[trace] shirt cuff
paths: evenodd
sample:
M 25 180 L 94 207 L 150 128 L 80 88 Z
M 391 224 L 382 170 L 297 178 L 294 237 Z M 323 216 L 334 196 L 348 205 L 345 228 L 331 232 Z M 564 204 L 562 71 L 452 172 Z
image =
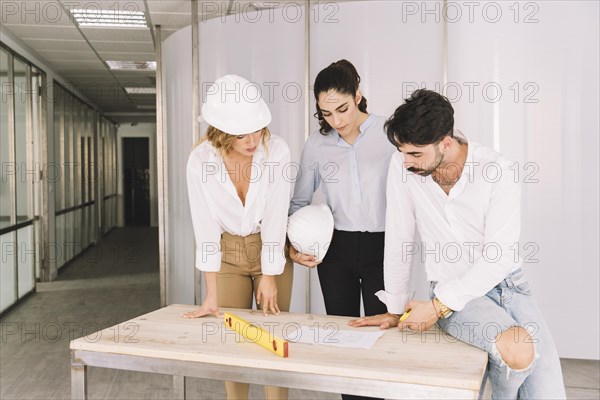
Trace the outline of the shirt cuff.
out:
M 222 255 L 220 250 L 215 253 L 210 253 L 204 252 L 197 250 L 196 255 L 195 265 L 198 270 L 206 272 L 218 272 L 220 271 Z
M 395 314 L 403 314 L 405 311 L 405 307 L 408 302 L 414 297 L 414 292 L 407 293 L 403 294 L 393 294 L 383 290 L 381 290 L 375 293 L 379 300 L 385 304 L 386 304 L 388 312 Z
M 455 280 L 451 280 L 443 283 L 438 283 L 435 288 L 434 291 L 435 296 L 446 306 L 455 311 L 461 311 L 468 302 L 476 296 L 466 295 L 466 291 L 459 281 Z
M 284 252 L 283 246 L 277 246 L 277 245 L 270 248 L 263 247 L 261 251 L 261 269 L 263 275 L 279 275 L 283 273 L 285 268 L 286 260 Z

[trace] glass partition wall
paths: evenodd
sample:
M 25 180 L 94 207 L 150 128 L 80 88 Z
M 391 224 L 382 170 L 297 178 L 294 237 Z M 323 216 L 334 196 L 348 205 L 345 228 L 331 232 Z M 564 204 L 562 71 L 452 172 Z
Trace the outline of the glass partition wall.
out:
M 74 93 L 55 81 L 46 83 L 46 73 L 0 42 L 0 314 L 4 313 L 26 295 L 34 291 L 36 281 L 52 279 L 61 268 L 117 225 L 117 154 L 116 125 L 79 98 Z M 48 116 L 52 125 L 47 129 Z M 54 196 L 53 202 L 47 196 Z M 48 218 L 50 212 L 55 218 Z
M 42 120 L 42 102 L 40 91 L 43 87 L 45 79 L 44 73 L 2 45 L 0 51 L 0 242 L 0 313 L 34 290 L 36 277 L 40 276 L 40 223 L 39 182 L 40 151 L 38 139 L 46 124 Z
M 118 200 L 117 191 L 118 186 L 117 143 L 116 130 L 115 126 L 105 119 L 101 117 L 98 122 L 98 126 L 99 138 L 101 143 L 100 152 L 100 174 L 99 179 L 102 183 L 101 187 L 102 191 L 101 198 L 102 198 L 101 219 L 101 231 L 103 235 L 107 233 L 117 225 Z
M 63 87 L 55 82 L 54 89 L 54 121 L 55 159 L 60 178 L 55 182 L 56 226 L 56 266 L 60 269 L 90 245 L 96 242 L 98 237 L 106 233 L 116 226 L 117 205 L 116 198 L 117 176 L 115 172 L 116 164 L 116 127 L 112 122 L 97 114 L 94 110 Z M 98 227 L 98 217 L 101 223 Z

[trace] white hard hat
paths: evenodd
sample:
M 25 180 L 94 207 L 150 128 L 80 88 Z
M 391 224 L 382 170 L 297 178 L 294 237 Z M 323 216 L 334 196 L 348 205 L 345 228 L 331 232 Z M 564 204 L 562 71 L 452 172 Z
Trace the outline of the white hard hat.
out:
M 207 91 L 206 100 L 202 107 L 202 118 L 210 125 L 228 134 L 235 135 L 242 135 L 255 132 L 267 126 L 271 121 L 271 114 L 261 95 L 260 87 L 237 75 L 226 75 L 216 80 Z
M 308 205 L 298 210 L 288 218 L 288 237 L 291 243 L 296 250 L 302 253 L 316 256 L 318 261 L 323 260 L 329 247 L 332 238 L 334 227 L 334 219 L 331 211 L 328 206 L 324 204 L 318 205 Z

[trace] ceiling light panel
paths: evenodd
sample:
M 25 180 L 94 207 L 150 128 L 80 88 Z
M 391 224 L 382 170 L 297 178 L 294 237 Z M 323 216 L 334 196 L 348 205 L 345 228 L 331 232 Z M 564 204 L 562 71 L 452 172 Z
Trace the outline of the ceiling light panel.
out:
M 95 27 L 83 27 L 79 28 L 84 32 L 86 38 L 91 42 L 99 40 L 104 41 L 124 42 L 131 41 L 140 41 L 152 43 L 152 37 L 150 29 L 108 29 L 100 27 Z
M 127 62 L 133 60 L 156 61 L 156 55 L 154 52 L 150 53 L 136 52 L 97 52 L 103 60 L 122 61 Z
M 126 87 L 125 89 L 128 94 L 137 95 L 152 95 L 156 94 L 156 88 L 154 87 Z
M 142 62 L 134 61 L 106 61 L 111 70 L 119 70 L 142 71 L 156 71 L 156 61 L 146 61 Z
M 81 27 L 111 27 L 147 29 L 147 24 L 144 12 L 140 11 L 112 10 L 90 9 L 76 9 L 72 10 L 72 15 Z

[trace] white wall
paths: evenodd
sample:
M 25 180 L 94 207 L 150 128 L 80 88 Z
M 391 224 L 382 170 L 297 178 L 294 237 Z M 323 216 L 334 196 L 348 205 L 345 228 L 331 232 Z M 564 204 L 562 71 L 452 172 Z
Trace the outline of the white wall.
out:
M 520 178 L 539 179 L 537 183 L 523 183 L 523 215 L 522 256 L 530 256 L 524 268 L 554 335 L 561 357 L 599 359 L 599 328 L 598 185 L 599 83 L 598 2 L 550 2 L 453 2 L 448 14 L 448 94 L 455 106 L 456 125 L 472 139 L 496 148 L 520 164 Z M 312 14 L 310 78 L 332 61 L 345 57 L 356 65 L 363 78 L 362 89 L 369 101 L 369 111 L 388 116 L 418 85 L 441 90 L 444 84 L 443 11 L 440 2 L 369 1 L 365 2 L 338 3 Z M 191 130 L 191 29 L 187 27 L 168 38 L 164 43 L 165 82 L 169 147 L 169 241 L 171 245 L 169 265 L 169 302 L 193 303 L 193 236 L 190 223 L 184 172 L 193 136 Z M 289 27 L 288 46 L 280 46 L 287 31 L 279 29 L 275 37 L 268 39 L 274 24 L 264 17 L 245 28 L 243 17 L 230 26 L 221 20 L 201 23 L 200 58 L 205 75 L 212 80 L 221 73 L 240 73 L 262 82 L 270 79 L 268 73 L 273 63 L 280 72 L 304 66 L 297 58 L 304 46 L 296 42 L 296 35 L 304 30 L 302 20 Z M 292 309 L 302 312 L 306 272 L 296 273 Z M 323 312 L 316 274 L 312 273 L 312 312 Z M 417 264 L 414 279 L 418 297 L 424 295 L 424 274 Z M 302 151 L 297 141 L 304 138 L 291 134 L 286 137 L 295 157 Z M 493 89 L 499 86 L 503 92 L 501 99 L 495 102 Z M 270 48 L 275 57 L 264 56 L 262 47 Z M 301 122 L 303 115 L 289 114 L 284 116 Z
M 521 182 L 523 191 L 523 227 L 519 254 L 525 258 L 524 269 L 553 334 L 561 357 L 600 359 L 600 319 L 598 233 L 599 209 L 599 179 L 598 175 L 599 123 L 599 3 L 586 1 L 548 1 L 529 3 L 498 2 L 482 4 L 470 22 L 467 15 L 449 26 L 448 96 L 454 100 L 456 125 L 473 139 L 495 148 L 515 162 L 515 178 Z M 470 97 L 469 86 L 473 89 Z
M 158 226 L 158 198 L 157 194 L 156 143 L 156 123 L 139 123 L 133 126 L 130 124 L 124 124 L 118 127 L 117 132 L 117 158 L 118 162 L 119 184 L 118 191 L 119 201 L 118 226 L 125 226 L 124 207 L 124 173 L 123 169 L 124 165 L 122 152 L 123 144 L 123 138 L 128 138 L 133 137 L 149 139 L 150 185 L 150 225 L 154 227 Z
M 187 160 L 195 139 L 192 131 L 191 36 L 191 27 L 189 26 L 167 37 L 163 45 L 163 89 L 165 113 L 166 158 L 168 166 L 165 171 L 165 190 L 168 194 L 168 207 L 166 211 L 167 224 L 165 228 L 166 232 L 166 241 L 168 248 L 166 293 L 167 297 L 167 304 L 181 303 L 194 304 L 194 239 L 189 208 L 185 174 Z
M 311 54 L 310 77 L 312 84 L 318 73 L 330 64 L 341 59 L 346 59 L 353 63 L 361 77 L 360 89 L 367 100 L 369 112 L 388 117 L 403 100 L 403 83 L 417 81 L 431 87 L 443 73 L 443 28 L 441 24 L 431 25 L 422 24 L 419 20 L 408 21 L 402 24 L 398 23 L 398 16 L 402 14 L 405 4 L 400 1 L 369 1 L 368 7 L 366 2 L 347 4 L 340 3 L 335 5 L 324 3 L 312 11 L 313 18 L 311 26 Z M 311 271 L 311 308 L 313 312 L 325 314 L 325 308 L 318 277 L 317 271 Z M 419 294 L 427 295 L 424 269 L 416 256 L 412 279 Z M 319 125 L 317 118 L 311 118 L 311 132 L 317 131 Z M 324 202 L 320 189 L 315 196 L 314 202 Z M 311 115 L 316 111 L 314 96 L 311 92 Z

